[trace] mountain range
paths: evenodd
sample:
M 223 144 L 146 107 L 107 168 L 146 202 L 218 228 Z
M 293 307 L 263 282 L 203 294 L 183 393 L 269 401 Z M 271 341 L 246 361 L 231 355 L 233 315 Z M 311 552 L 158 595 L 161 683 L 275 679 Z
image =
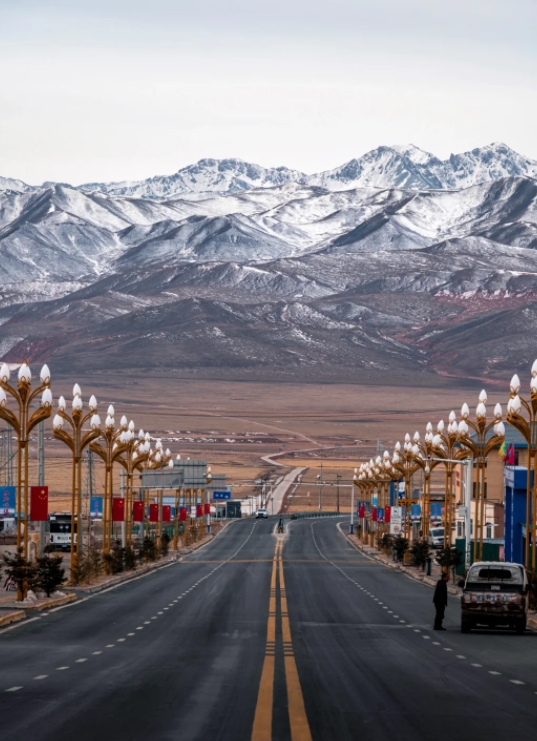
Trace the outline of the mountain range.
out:
M 490 145 L 443 161 L 414 147 L 382 147 L 333 171 L 308 176 L 286 168 L 266 169 L 237 160 L 204 160 L 173 175 L 134 183 L 29 186 L 16 180 L 0 179 L 0 358 L 15 362 L 21 359 L 46 360 L 59 370 L 93 371 L 105 368 L 167 370 L 211 376 L 342 380 L 383 379 L 393 374 L 430 383 L 447 376 L 499 380 L 530 366 L 536 352 L 529 339 L 537 328 L 537 164 L 502 145 Z

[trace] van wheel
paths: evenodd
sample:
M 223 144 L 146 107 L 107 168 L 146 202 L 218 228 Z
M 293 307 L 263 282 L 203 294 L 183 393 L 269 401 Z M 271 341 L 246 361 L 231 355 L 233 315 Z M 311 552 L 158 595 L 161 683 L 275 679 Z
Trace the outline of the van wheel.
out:
M 526 629 L 526 618 L 516 622 L 515 629 L 515 631 L 517 635 L 522 635 L 525 633 Z
M 469 633 L 471 630 L 471 624 L 469 620 L 462 620 L 461 623 L 461 632 L 464 633 Z

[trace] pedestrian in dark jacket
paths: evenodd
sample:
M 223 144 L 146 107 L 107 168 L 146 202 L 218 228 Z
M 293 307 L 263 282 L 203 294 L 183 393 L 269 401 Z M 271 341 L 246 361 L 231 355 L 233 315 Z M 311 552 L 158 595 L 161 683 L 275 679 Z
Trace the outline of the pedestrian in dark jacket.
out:
M 443 622 L 445 610 L 448 602 L 448 596 L 447 585 L 449 577 L 448 573 L 442 573 L 441 579 L 437 582 L 433 598 L 433 602 L 435 606 L 436 612 L 434 624 L 434 630 L 445 630 L 442 624 Z

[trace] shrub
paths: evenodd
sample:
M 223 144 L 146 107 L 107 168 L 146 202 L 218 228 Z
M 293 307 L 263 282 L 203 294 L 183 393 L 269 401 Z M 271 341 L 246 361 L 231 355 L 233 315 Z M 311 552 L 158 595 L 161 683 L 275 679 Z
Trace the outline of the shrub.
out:
M 414 543 L 410 549 L 411 561 L 413 566 L 424 569 L 430 554 L 430 547 L 428 541 L 421 539 Z
M 3 553 L 4 570 L 8 577 L 13 581 L 17 588 L 18 597 L 25 599 L 29 590 L 34 590 L 37 586 L 37 576 L 36 567 L 25 559 L 23 555 L 22 547 L 17 549 L 17 553 L 13 556 Z
M 147 536 L 144 539 L 141 551 L 142 560 L 146 562 L 155 561 L 157 557 L 157 551 L 155 543 L 153 539 Z
M 401 535 L 397 535 L 393 540 L 393 548 L 395 551 L 396 559 L 399 563 L 404 561 L 405 554 L 408 549 L 409 545 L 408 539 L 405 538 Z
M 160 552 L 162 556 L 166 556 L 168 553 L 170 541 L 170 537 L 167 532 L 165 532 L 161 535 L 160 542 Z
M 37 585 L 45 592 L 48 598 L 60 586 L 65 582 L 65 570 L 62 566 L 63 561 L 63 557 L 58 555 L 54 556 L 47 553 L 42 557 L 37 559 L 36 576 Z

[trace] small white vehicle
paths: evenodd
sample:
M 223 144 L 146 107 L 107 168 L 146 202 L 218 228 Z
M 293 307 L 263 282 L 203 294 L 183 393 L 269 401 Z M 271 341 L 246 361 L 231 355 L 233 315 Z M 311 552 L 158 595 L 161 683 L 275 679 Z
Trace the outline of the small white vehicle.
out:
M 266 509 L 267 508 L 258 508 L 256 512 L 256 519 L 264 518 L 268 518 L 268 513 Z
M 436 526 L 430 528 L 429 532 L 428 541 L 431 548 L 436 549 L 440 549 L 444 547 L 444 526 Z

